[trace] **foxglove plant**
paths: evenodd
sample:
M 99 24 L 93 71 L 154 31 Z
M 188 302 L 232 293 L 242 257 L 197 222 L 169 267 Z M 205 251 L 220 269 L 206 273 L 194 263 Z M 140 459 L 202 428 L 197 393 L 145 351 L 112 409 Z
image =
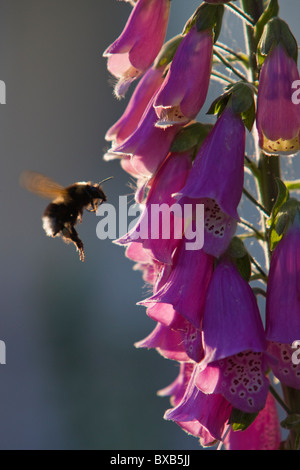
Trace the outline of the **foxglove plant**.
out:
M 198 439 L 202 446 L 216 446 L 231 450 L 259 450 L 298 449 L 300 441 L 299 413 L 300 409 L 300 303 L 300 203 L 289 192 L 300 189 L 300 181 L 285 182 L 281 179 L 279 155 L 295 153 L 299 150 L 300 107 L 294 93 L 299 79 L 297 64 L 298 45 L 287 24 L 280 19 L 278 0 L 242 0 L 240 9 L 233 1 L 209 0 L 203 2 L 184 26 L 182 33 L 162 45 L 166 32 L 170 4 L 169 0 L 139 0 L 133 4 L 133 9 L 124 32 L 107 51 L 109 71 L 119 78 L 116 94 L 122 95 L 134 79 L 141 77 L 123 115 L 107 132 L 106 139 L 113 144 L 104 159 L 119 158 L 123 169 L 136 179 L 136 200 L 144 207 L 140 219 L 117 243 L 126 247 L 126 256 L 135 263 L 134 269 L 140 270 L 151 294 L 139 303 L 155 323 L 153 331 L 135 345 L 140 348 L 150 348 L 179 365 L 179 374 L 173 382 L 158 393 L 162 396 L 169 396 L 171 407 L 164 416 Z M 218 42 L 225 8 L 234 11 L 246 25 L 245 34 L 248 49 L 244 54 Z M 226 85 L 222 95 L 207 104 L 208 88 L 214 78 Z M 213 124 L 197 122 L 197 116 L 201 108 L 216 116 Z M 282 443 L 277 404 L 288 415 L 280 424 L 290 432 Z M 247 203 L 253 204 L 260 218 L 260 222 L 242 214 Z M 267 299 L 264 306 L 257 301 L 258 294 Z M 159 208 L 162 218 L 154 217 L 154 208 Z M 170 228 L 166 238 L 162 222 Z M 262 246 L 265 256 L 257 249 Z M 274 384 L 280 382 L 281 390 Z

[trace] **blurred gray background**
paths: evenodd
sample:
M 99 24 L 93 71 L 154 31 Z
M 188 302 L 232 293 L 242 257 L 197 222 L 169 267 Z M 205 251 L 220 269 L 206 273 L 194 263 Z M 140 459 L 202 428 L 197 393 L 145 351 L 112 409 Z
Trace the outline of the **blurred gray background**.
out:
M 199 449 L 198 440 L 188 436 L 176 424 L 162 420 L 164 412 L 169 406 L 169 399 L 157 397 L 156 392 L 174 380 L 178 371 L 178 365 L 161 357 L 154 351 L 138 350 L 132 345 L 149 334 L 154 326 L 143 307 L 137 307 L 136 303 L 148 294 L 140 273 L 132 270 L 133 263 L 124 257 L 124 248 L 113 245 L 110 240 L 100 241 L 96 236 L 97 217 L 87 213 L 79 230 L 86 247 L 86 262 L 81 264 L 73 246 L 65 246 L 61 240 L 46 237 L 41 226 L 41 216 L 47 202 L 23 190 L 18 183 L 21 172 L 26 169 L 41 171 L 64 185 L 83 180 L 98 181 L 113 174 L 114 179 L 104 185 L 110 202 L 118 208 L 118 195 L 132 194 L 129 176 L 120 169 L 118 161 L 106 163 L 101 159 L 108 146 L 104 139 L 105 132 L 121 115 L 128 100 L 115 100 L 102 52 L 120 34 L 130 11 L 129 4 L 112 0 L 0 0 L 0 77 L 7 85 L 7 104 L 0 106 L 0 150 L 1 244 L 0 339 L 6 342 L 8 364 L 0 366 L 0 449 Z M 172 0 L 168 38 L 180 32 L 186 21 L 200 3 L 194 0 Z M 227 14 L 221 40 L 243 49 L 240 20 L 232 14 Z M 300 40 L 299 30 L 300 6 L 297 0 L 281 1 L 281 16 L 288 21 L 296 37 Z M 203 113 L 204 117 L 210 103 L 223 89 L 213 81 Z

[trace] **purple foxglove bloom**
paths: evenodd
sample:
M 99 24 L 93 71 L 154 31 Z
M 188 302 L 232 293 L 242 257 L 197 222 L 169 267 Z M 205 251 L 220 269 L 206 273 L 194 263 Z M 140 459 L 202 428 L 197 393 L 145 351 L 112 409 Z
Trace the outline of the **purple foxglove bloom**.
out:
M 177 202 L 183 206 L 191 204 L 193 208 L 198 204 L 204 204 L 204 244 L 203 249 L 206 253 L 216 257 L 218 257 L 224 253 L 228 247 L 236 231 L 237 225 L 237 221 L 227 214 L 222 211 L 214 199 L 206 198 L 202 198 L 196 199 L 183 196 Z M 196 227 L 196 220 L 193 220 L 192 225 L 186 225 L 186 230 L 191 228 L 192 232 L 195 233 L 202 230 L 202 227 Z
M 185 393 L 187 387 L 195 365 L 191 362 L 185 362 L 187 363 L 182 362 L 180 365 L 180 371 L 178 375 L 174 381 L 168 386 L 163 389 L 159 390 L 157 394 L 160 396 L 170 396 L 170 402 L 172 406 L 178 405 L 181 401 Z
M 269 388 L 269 382 L 265 375 L 268 368 L 267 356 L 263 353 L 259 352 L 255 352 L 248 350 L 209 364 L 203 370 L 201 362 L 197 367 L 198 372 L 195 378 L 195 384 L 203 393 L 212 394 L 221 394 L 236 408 L 245 412 L 252 413 L 258 412 L 264 408 Z
M 139 243 L 132 242 L 127 248 L 125 255 L 130 259 L 136 262 L 135 267 L 134 265 L 134 270 L 141 270 L 143 273 L 143 280 L 149 284 L 155 285 L 158 276 L 161 269 L 161 264 L 154 260 L 152 256 L 150 251 L 143 248 L 143 246 Z
M 272 255 L 270 266 L 267 288 L 266 311 L 266 338 L 270 341 L 287 344 L 291 344 L 296 340 L 300 340 L 300 298 L 299 294 L 300 290 L 300 226 L 296 218 L 293 224 L 279 242 Z
M 147 71 L 138 84 L 131 97 L 125 111 L 122 116 L 107 132 L 105 138 L 109 141 L 113 141 L 117 144 L 121 143 L 134 132 L 150 100 L 157 91 L 163 82 L 163 75 L 164 67 L 156 68 L 153 66 Z
M 300 390 L 300 367 L 299 348 L 299 344 L 296 348 L 292 348 L 290 344 L 285 344 L 272 342 L 268 342 L 268 352 L 271 356 L 270 363 L 271 368 L 273 373 L 282 384 L 286 385 L 295 389 Z
M 205 303 L 203 318 L 202 329 L 205 357 L 201 364 L 207 364 L 239 353 L 248 350 L 259 352 L 266 350 L 265 334 L 256 299 L 250 286 L 240 275 L 235 265 L 230 260 L 222 258 L 215 268 L 207 292 Z
M 173 309 L 173 307 L 169 304 L 159 304 L 159 303 L 147 308 L 147 315 L 154 320 L 173 330 L 179 331 L 181 337 L 181 341 L 187 354 L 193 361 L 198 362 L 203 359 L 203 351 L 201 331 L 197 329 L 181 315 Z
M 139 303 L 142 305 L 152 304 L 156 302 L 161 303 L 171 304 L 175 310 L 185 317 L 195 328 L 200 329 L 203 313 L 207 289 L 212 276 L 214 259 L 213 257 L 207 254 L 202 250 L 198 250 L 194 251 L 186 249 L 185 244 L 186 240 L 183 238 L 174 255 L 174 259 L 172 268 L 167 267 L 168 272 L 165 277 L 165 281 L 160 283 L 160 288 L 156 290 L 153 296 Z
M 171 153 L 158 170 L 154 176 L 146 202 L 145 208 L 136 226 L 128 233 L 116 241 L 117 244 L 127 244 L 133 241 L 142 243 L 144 248 L 150 250 L 154 258 L 161 262 L 169 264 L 172 262 L 172 256 L 173 252 L 179 243 L 183 232 L 183 215 L 179 204 L 173 205 L 177 202 L 172 196 L 173 193 L 179 191 L 185 183 L 192 162 L 190 153 L 183 154 L 179 153 Z
M 260 75 L 258 91 L 256 123 L 259 137 L 259 145 L 267 154 L 295 154 L 300 148 L 299 140 L 300 128 L 300 108 L 299 104 L 294 103 L 292 97 L 293 92 L 292 85 L 295 80 L 299 80 L 299 74 L 296 63 L 293 58 L 288 55 L 285 49 L 282 45 L 276 45 L 271 51 L 266 58 L 262 66 Z
M 148 177 L 152 175 L 167 156 L 173 140 L 178 130 L 179 126 L 173 126 L 166 129 L 161 129 L 154 126 L 157 118 L 153 105 L 153 98 L 149 103 L 141 119 L 137 128 L 121 145 L 112 148 L 111 152 L 115 154 L 117 158 L 121 158 L 127 155 L 131 155 L 131 164 L 133 168 L 140 176 Z
M 156 349 L 158 353 L 162 355 L 163 357 L 181 362 L 185 362 L 190 360 L 189 356 L 188 356 L 182 343 L 182 339 L 181 335 L 179 331 L 173 330 L 159 323 L 158 323 L 152 332 L 144 339 L 134 344 L 138 348 L 152 348 Z
M 165 419 L 174 421 L 183 429 L 189 433 L 200 438 L 201 445 L 212 445 L 216 439 L 221 440 L 224 431 L 232 409 L 230 404 L 221 394 L 205 394 L 198 389 L 195 384 L 195 373 L 198 369 L 195 367 L 181 402 L 174 408 L 166 411 L 165 415 Z
M 116 96 L 123 96 L 132 82 L 134 80 L 143 74 L 152 64 L 163 44 L 165 37 L 168 22 L 170 6 L 170 0 L 138 0 L 133 10 L 121 35 L 106 50 L 103 55 L 108 58 L 108 69 L 110 73 L 119 79 L 115 89 Z
M 226 108 L 221 115 L 201 146 L 195 160 L 186 183 L 184 187 L 177 196 L 186 196 L 190 198 L 208 198 L 214 200 L 223 212 L 227 214 L 234 219 L 239 220 L 237 210 L 242 194 L 244 178 L 245 131 L 245 127 L 241 118 L 233 113 L 230 108 Z
M 131 157 L 130 155 L 124 155 L 126 156 L 122 156 L 120 162 L 122 169 L 138 180 L 143 179 L 138 171 L 133 167 Z M 116 154 L 111 154 L 109 150 L 104 156 L 104 160 L 108 161 L 117 158 Z
M 230 430 L 224 441 L 226 450 L 278 450 L 281 442 L 281 437 L 280 424 L 275 400 L 269 392 L 264 409 L 260 411 L 257 417 L 251 425 L 243 432 Z
M 205 102 L 209 85 L 212 62 L 213 41 L 212 32 L 209 30 L 198 32 L 195 25 L 186 35 L 180 43 L 163 84 L 155 98 L 154 105 L 157 114 L 160 120 L 158 124 L 162 127 L 178 123 L 185 124 L 196 117 Z

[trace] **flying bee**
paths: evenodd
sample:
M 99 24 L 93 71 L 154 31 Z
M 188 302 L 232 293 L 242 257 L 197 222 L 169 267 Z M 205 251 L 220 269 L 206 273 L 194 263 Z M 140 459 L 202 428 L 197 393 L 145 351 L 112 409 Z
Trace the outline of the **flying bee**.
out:
M 90 182 L 78 182 L 66 187 L 64 187 L 47 177 L 37 172 L 26 171 L 21 176 L 21 184 L 28 190 L 42 197 L 52 200 L 45 210 L 42 217 L 43 227 L 47 235 L 53 237 L 60 236 L 65 243 L 73 242 L 79 254 L 80 261 L 85 260 L 84 246 L 74 227 L 77 223 L 81 223 L 84 209 L 96 213 L 97 207 L 107 200 L 107 198 L 100 185 L 105 181 L 112 178 L 108 178 L 97 184 Z

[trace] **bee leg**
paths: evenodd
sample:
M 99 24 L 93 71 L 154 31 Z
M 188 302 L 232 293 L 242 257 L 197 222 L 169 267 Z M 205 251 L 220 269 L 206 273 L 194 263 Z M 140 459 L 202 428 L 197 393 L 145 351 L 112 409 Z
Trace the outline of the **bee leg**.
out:
M 62 235 L 65 242 L 67 243 L 71 240 L 75 245 L 79 253 L 79 257 L 81 261 L 85 261 L 84 247 L 83 243 L 78 236 L 77 232 L 73 226 L 69 226 L 71 227 L 65 227 L 62 231 Z

